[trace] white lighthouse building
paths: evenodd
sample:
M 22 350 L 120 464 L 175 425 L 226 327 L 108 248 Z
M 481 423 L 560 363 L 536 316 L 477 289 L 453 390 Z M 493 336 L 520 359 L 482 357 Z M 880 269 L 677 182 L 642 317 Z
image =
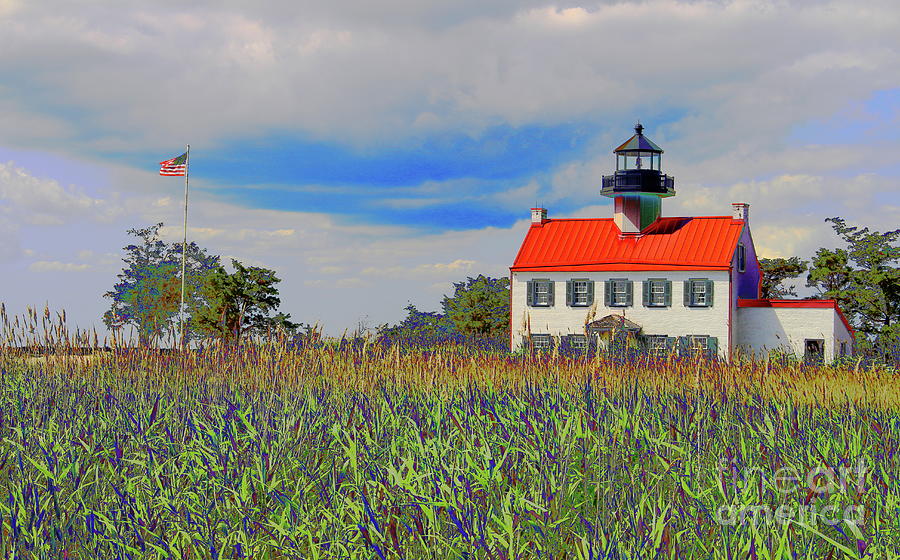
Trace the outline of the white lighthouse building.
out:
M 531 209 L 532 223 L 510 269 L 511 309 L 511 348 L 546 349 L 558 344 L 579 348 L 625 338 L 650 352 L 702 353 L 729 359 L 739 350 L 758 355 L 777 349 L 813 360 L 829 360 L 852 353 L 853 331 L 834 300 L 788 300 L 760 299 L 761 274 L 751 233 L 748 204 L 734 202 L 728 215 L 712 216 L 662 217 L 662 200 L 675 195 L 674 178 L 662 172 L 662 149 L 644 135 L 639 123 L 632 137 L 615 149 L 616 173 L 602 177 L 601 194 L 614 199 L 612 218 L 549 218 L 546 208 Z

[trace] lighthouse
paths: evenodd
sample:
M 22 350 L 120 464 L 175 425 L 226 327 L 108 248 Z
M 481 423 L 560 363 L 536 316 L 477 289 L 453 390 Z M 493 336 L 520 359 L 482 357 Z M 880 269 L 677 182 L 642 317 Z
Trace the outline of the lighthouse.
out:
M 661 173 L 661 157 L 663 150 L 643 134 L 643 127 L 639 122 L 634 128 L 635 134 L 614 150 L 616 157 L 616 169 L 615 174 L 602 177 L 601 195 L 614 198 L 614 222 L 622 236 L 639 236 L 661 216 L 661 200 L 666 197 L 675 196 L 674 178 Z

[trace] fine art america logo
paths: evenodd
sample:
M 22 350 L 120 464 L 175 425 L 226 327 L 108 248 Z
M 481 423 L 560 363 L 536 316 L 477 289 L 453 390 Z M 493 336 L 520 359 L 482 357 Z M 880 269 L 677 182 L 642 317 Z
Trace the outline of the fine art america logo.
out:
M 781 467 L 772 472 L 757 467 L 741 468 L 733 458 L 722 458 L 719 467 L 724 489 L 730 486 L 728 478 L 734 483 L 735 501 L 738 501 L 738 484 L 757 483 L 773 489 L 784 497 L 785 502 L 778 505 L 764 504 L 723 504 L 714 512 L 714 519 L 719 525 L 734 526 L 748 524 L 797 523 L 803 525 L 814 526 L 820 523 L 833 526 L 843 523 L 858 527 L 864 523 L 865 507 L 854 503 L 842 504 L 835 496 L 852 498 L 863 494 L 867 465 L 862 458 L 853 466 L 842 465 L 837 468 L 820 466 L 803 473 L 792 467 Z M 799 498 L 787 503 L 791 493 Z M 817 498 L 826 498 L 827 503 L 819 504 Z

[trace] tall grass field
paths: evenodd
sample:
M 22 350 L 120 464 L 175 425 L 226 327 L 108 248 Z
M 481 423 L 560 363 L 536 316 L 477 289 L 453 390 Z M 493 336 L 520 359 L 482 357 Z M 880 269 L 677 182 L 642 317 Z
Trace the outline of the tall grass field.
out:
M 67 344 L 85 345 L 79 334 L 71 343 L 59 328 L 30 329 L 25 322 L 5 328 L 0 356 L 0 554 L 3 558 L 182 559 L 196 558 L 397 559 L 791 559 L 900 558 L 900 374 L 887 367 L 778 365 L 764 362 L 713 362 L 663 357 L 546 354 L 517 356 L 457 347 L 402 349 L 368 342 L 328 341 L 297 347 L 283 341 L 178 353 L 122 347 L 77 356 L 64 351 Z M 31 335 L 31 345 L 57 351 L 37 356 L 21 349 Z

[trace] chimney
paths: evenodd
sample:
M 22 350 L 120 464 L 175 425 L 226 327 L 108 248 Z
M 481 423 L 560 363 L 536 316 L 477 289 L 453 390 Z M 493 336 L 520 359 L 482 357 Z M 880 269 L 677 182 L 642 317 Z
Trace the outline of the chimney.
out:
M 733 215 L 733 219 L 738 220 L 742 220 L 749 225 L 749 203 L 734 202 L 736 203 L 732 203 Z
M 531 208 L 531 217 L 532 225 L 541 225 L 547 221 L 547 210 L 544 208 Z

